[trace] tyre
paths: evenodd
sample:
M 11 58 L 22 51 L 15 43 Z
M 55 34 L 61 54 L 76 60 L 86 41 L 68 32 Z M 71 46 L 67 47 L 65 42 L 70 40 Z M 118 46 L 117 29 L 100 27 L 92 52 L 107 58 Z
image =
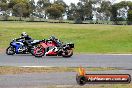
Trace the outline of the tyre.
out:
M 13 46 L 9 46 L 6 50 L 6 54 L 9 55 L 14 55 L 15 53 L 15 48 Z
M 33 46 L 32 49 L 31 47 L 29 52 L 34 56 L 34 49 L 37 47 Z
M 82 86 L 86 84 L 86 78 L 83 76 L 78 76 L 77 74 L 76 78 L 77 84 L 81 85 Z
M 34 49 L 31 49 L 30 52 L 34 57 Z
M 45 48 L 42 47 L 42 46 L 38 46 L 34 48 L 33 56 L 34 55 L 36 57 L 41 57 L 45 55 Z
M 62 56 L 66 58 L 71 57 L 73 54 L 73 50 L 71 49 L 67 49 L 69 50 L 64 50 L 66 51 L 62 52 Z

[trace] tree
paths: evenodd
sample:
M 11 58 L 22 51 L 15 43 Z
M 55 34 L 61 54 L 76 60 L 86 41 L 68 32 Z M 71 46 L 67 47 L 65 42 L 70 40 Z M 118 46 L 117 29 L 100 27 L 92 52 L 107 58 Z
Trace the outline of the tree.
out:
M 92 0 L 81 0 L 76 4 L 78 5 L 76 5 L 72 3 L 71 4 L 69 7 L 68 12 L 68 20 L 70 18 L 71 20 L 71 18 L 75 20 L 76 23 L 80 23 L 86 19 L 91 20 L 92 20 L 93 16 L 92 11 L 93 13 L 92 8 L 93 10 L 92 4 Z
M 56 4 L 52 4 L 51 6 L 47 8 L 46 12 L 48 13 L 49 18 L 57 19 L 58 18 L 62 17 L 62 15 L 64 12 L 64 7 L 62 5 Z
M 128 11 L 131 9 L 131 5 L 130 4 L 131 3 L 130 1 L 123 1 L 119 3 L 116 3 L 112 5 L 111 13 L 112 13 L 111 20 L 114 21 L 115 24 L 118 24 L 118 21 L 120 21 L 120 20 L 126 20 L 127 19 L 127 17 L 129 18 L 130 15 L 128 15 L 129 13 L 132 13 Z M 128 13 L 128 14 L 127 13 Z M 126 16 L 127 15 L 127 16 Z M 130 17 L 131 18 L 131 17 Z
M 68 5 L 62 0 L 57 0 L 54 2 L 54 4 L 58 4 L 63 6 L 64 8 L 64 12 L 63 17 L 66 13 L 67 15 Z
M 62 0 L 57 0 L 53 3 L 56 4 L 62 5 L 66 10 L 67 4 Z
M 9 12 L 8 9 L 8 5 L 7 0 L 1 0 L 0 3 L 0 11 L 3 11 L 3 20 L 8 20 L 9 15 L 8 12 Z
M 23 3 L 28 4 L 30 0 L 8 0 L 9 6 L 9 8 L 13 8 L 13 6 L 19 3 Z
M 93 5 L 93 0 L 80 0 L 79 4 L 78 2 L 78 7 L 80 7 L 81 14 L 80 12 L 81 16 L 82 15 L 81 19 L 82 21 L 86 19 L 85 18 L 89 20 L 92 20 L 93 16 L 93 8 L 92 3 Z
M 128 24 L 132 24 L 132 10 L 129 10 L 128 13 Z
M 82 7 L 83 6 L 79 1 L 76 6 L 74 3 L 72 3 L 70 4 L 68 9 L 67 12 L 67 18 L 70 20 L 75 20 L 75 23 L 82 23 L 82 19 L 84 19 L 83 16 L 84 12 L 83 14 L 84 10 L 83 12 Z
M 37 11 L 39 14 L 40 19 L 41 17 L 42 16 L 40 15 L 45 14 L 44 18 L 46 19 L 47 15 L 46 10 L 51 4 L 49 0 L 38 0 L 37 5 Z
M 29 16 L 28 12 L 28 8 L 26 4 L 24 3 L 19 3 L 13 6 L 13 8 L 14 14 L 19 17 L 20 17 L 20 19 L 21 21 L 23 16 L 27 16 L 27 13 Z
M 2 11 L 6 11 L 8 9 L 8 5 L 7 0 L 1 0 L 0 3 L 0 10 Z
M 30 4 L 30 0 L 9 0 L 8 3 L 9 3 L 8 8 L 10 8 L 14 11 L 12 12 L 14 16 L 19 16 L 21 21 L 22 16 L 23 17 L 29 17 L 29 16 L 31 12 Z
M 84 14 L 85 16 L 84 11 L 84 5 L 80 2 L 77 3 L 77 4 L 75 18 L 76 16 L 75 21 L 75 23 L 83 23 L 81 22 L 85 19 Z
M 29 6 L 29 10 L 31 15 L 32 15 L 36 8 L 35 1 L 34 0 L 30 0 L 28 4 Z
M 35 14 L 34 13 L 36 9 L 35 1 L 34 0 L 30 0 L 28 4 L 29 6 L 30 19 L 30 21 L 34 21 L 34 16 Z
M 0 10 L 2 11 L 6 11 L 8 8 L 8 4 L 6 3 L 0 3 Z
M 128 2 L 127 1 L 123 1 L 119 3 L 118 4 L 118 17 L 123 19 L 126 20 L 127 20 L 127 16 L 128 10 L 129 9 L 128 6 Z
M 127 18 L 128 16 L 127 21 L 128 19 L 128 24 L 131 24 L 132 26 L 132 2 L 128 1 L 128 6 L 129 8 Z
M 0 0 L 0 3 L 6 3 L 8 1 L 6 0 Z
M 112 12 L 111 19 L 114 23 L 114 24 L 118 24 L 117 21 L 117 17 L 118 13 L 117 12 L 118 9 L 117 6 L 118 8 L 117 4 L 113 4 L 115 5 L 112 5 L 111 14 Z
M 111 11 L 112 7 L 111 9 L 112 5 L 110 1 L 102 1 L 101 4 L 100 12 L 103 14 L 103 19 L 105 20 L 109 20 L 109 19 L 111 16 Z
M 76 5 L 73 3 L 71 3 L 68 7 L 66 12 L 67 16 L 67 19 L 70 20 L 74 20 L 75 18 Z
M 89 2 L 87 1 L 85 2 L 84 7 L 84 18 L 86 18 L 90 20 L 92 20 L 93 16 L 93 7 L 92 6 L 93 2 L 89 0 Z

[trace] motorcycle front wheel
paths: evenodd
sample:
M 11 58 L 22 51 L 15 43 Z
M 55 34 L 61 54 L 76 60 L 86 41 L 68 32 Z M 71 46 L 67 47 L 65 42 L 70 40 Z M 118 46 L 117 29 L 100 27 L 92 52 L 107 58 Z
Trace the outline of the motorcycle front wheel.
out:
M 66 49 L 68 50 L 64 50 L 62 53 L 62 56 L 67 58 L 72 56 L 73 54 L 73 50 L 71 49 Z
M 9 55 L 14 55 L 15 53 L 15 48 L 13 46 L 9 46 L 6 50 L 6 54 Z

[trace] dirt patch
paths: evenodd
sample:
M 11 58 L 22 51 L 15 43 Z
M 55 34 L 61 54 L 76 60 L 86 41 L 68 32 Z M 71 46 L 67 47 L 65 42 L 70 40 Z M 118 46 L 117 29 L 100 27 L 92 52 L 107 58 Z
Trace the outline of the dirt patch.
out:
M 0 54 L 3 53 L 5 53 L 6 49 L 4 48 L 0 48 Z
M 2 36 L 2 33 L 0 33 L 0 36 Z
M 18 67 L 4 66 L 0 66 L 0 75 L 9 74 L 14 74 L 29 73 L 44 73 L 47 72 L 45 73 L 54 72 L 78 72 L 78 68 L 74 67 Z M 86 70 L 91 71 L 96 71 L 111 70 L 118 70 L 115 68 L 85 68 Z

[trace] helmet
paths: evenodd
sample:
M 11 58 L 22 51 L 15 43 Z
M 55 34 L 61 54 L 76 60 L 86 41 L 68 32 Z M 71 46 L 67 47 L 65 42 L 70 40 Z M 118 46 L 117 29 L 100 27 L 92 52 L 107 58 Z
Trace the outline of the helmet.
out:
M 22 32 L 21 36 L 24 37 L 28 36 L 27 35 L 27 33 L 26 32 Z
M 55 40 L 57 38 L 54 36 L 50 36 L 51 41 L 52 40 Z

